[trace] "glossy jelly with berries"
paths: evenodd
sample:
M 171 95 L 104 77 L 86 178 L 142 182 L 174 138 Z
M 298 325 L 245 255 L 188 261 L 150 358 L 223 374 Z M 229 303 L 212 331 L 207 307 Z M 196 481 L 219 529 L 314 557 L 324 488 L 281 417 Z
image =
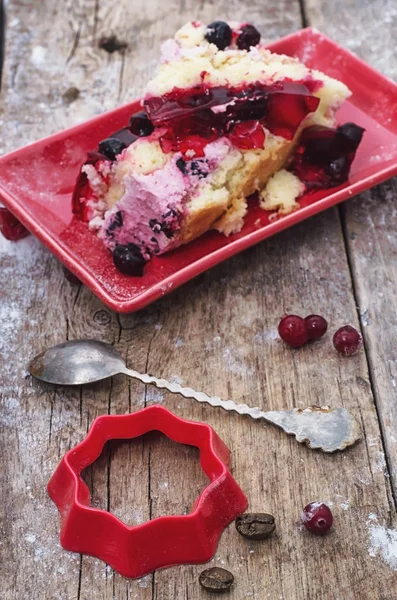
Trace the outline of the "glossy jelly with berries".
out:
M 301 135 L 299 143 L 289 169 L 296 174 L 305 185 L 307 191 L 338 186 L 348 179 L 350 168 L 364 133 L 363 128 L 353 123 L 346 123 L 334 129 L 317 125 L 306 128 Z
M 259 128 L 265 127 L 275 135 L 281 135 L 287 139 L 292 140 L 299 126 L 308 113 L 316 111 L 320 100 L 313 95 L 309 88 L 313 88 L 313 81 L 308 84 L 293 82 L 279 82 L 269 86 L 259 83 L 248 84 L 243 88 L 221 87 L 208 87 L 204 83 L 187 90 L 176 88 L 161 97 L 148 98 L 144 102 L 144 106 L 152 123 L 157 127 L 165 128 L 159 137 L 163 152 L 182 151 L 193 148 L 197 156 L 202 156 L 205 145 L 224 135 L 229 136 L 235 146 L 245 149 L 260 147 L 258 143 L 264 143 L 264 133 L 260 137 Z M 240 128 L 239 124 L 250 122 L 249 127 Z

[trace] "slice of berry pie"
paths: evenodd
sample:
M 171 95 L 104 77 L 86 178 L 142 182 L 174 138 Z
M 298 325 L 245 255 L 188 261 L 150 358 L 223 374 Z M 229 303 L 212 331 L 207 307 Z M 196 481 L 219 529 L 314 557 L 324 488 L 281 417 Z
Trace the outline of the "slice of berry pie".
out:
M 336 128 L 335 113 L 350 93 L 344 84 L 304 65 L 294 58 L 272 53 L 261 44 L 259 33 L 253 25 L 216 21 L 207 26 L 197 22 L 188 23 L 162 46 L 161 62 L 156 75 L 148 84 L 141 111 L 131 117 L 129 125 L 100 143 L 98 149 L 89 154 L 78 179 L 73 198 L 74 212 L 95 230 L 112 253 L 116 267 L 125 274 L 142 275 L 145 262 L 152 257 L 187 243 L 212 228 L 228 235 L 241 229 L 247 209 L 246 197 L 258 191 L 261 208 L 285 214 L 298 207 L 297 198 L 305 191 L 339 185 L 345 181 L 364 130 L 351 122 Z

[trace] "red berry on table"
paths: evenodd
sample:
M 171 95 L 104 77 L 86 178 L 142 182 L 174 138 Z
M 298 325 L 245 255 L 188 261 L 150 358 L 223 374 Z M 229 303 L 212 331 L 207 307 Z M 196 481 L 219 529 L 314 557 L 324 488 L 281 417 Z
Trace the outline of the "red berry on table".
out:
M 335 348 L 338 352 L 344 356 L 351 356 L 357 353 L 362 346 L 362 337 L 358 330 L 352 326 L 347 325 L 342 327 L 336 331 L 333 337 L 333 343 Z
M 301 520 L 307 530 L 316 535 L 321 535 L 327 532 L 331 527 L 333 523 L 333 516 L 329 507 L 323 503 L 317 502 L 312 502 L 303 509 L 301 516 Z
M 305 320 L 297 315 L 285 315 L 281 320 L 278 327 L 279 334 L 282 340 L 292 347 L 299 347 L 304 345 L 308 340 L 308 335 Z
M 308 315 L 305 319 L 308 337 L 310 339 L 318 339 L 322 337 L 325 333 L 327 331 L 328 325 L 327 321 L 322 316 L 318 315 Z
M 5 208 L 0 206 L 0 231 L 7 240 L 12 241 L 17 241 L 29 235 L 29 231 Z

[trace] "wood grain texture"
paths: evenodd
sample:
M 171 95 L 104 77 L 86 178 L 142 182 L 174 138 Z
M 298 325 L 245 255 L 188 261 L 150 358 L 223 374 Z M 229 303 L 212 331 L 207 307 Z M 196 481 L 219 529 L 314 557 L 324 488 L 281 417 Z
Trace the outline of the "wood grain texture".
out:
M 354 282 L 355 291 L 370 367 L 371 381 L 381 425 L 386 455 L 389 463 L 395 499 L 397 497 L 397 413 L 396 358 L 397 354 L 396 327 L 396 307 L 397 287 L 396 246 L 397 213 L 395 206 L 397 195 L 397 179 L 394 179 L 363 194 L 343 206 L 342 210 L 347 250 Z M 348 3 L 341 1 L 331 4 L 315 0 L 308 0 L 306 4 L 306 15 L 310 23 L 347 47 L 391 79 L 397 82 L 397 62 L 395 58 L 395 49 L 397 42 L 397 3 L 384 0 L 376 0 L 369 2 L 352 1 Z M 381 146 L 379 152 L 380 158 L 384 150 Z
M 4 52 L 5 30 L 5 14 L 4 9 L 3 0 L 0 0 L 0 89 L 1 91 L 2 71 L 4 60 Z
M 159 401 L 181 416 L 210 423 L 231 449 L 233 473 L 249 497 L 251 509 L 275 514 L 277 534 L 266 543 L 250 543 L 238 536 L 232 524 L 224 533 L 212 564 L 229 568 L 237 578 L 229 599 L 293 600 L 396 600 L 397 574 L 370 540 L 374 526 L 396 528 L 396 517 L 373 394 L 375 373 L 384 369 L 375 356 L 380 347 L 367 343 L 367 352 L 347 360 L 337 357 L 328 338 L 295 352 L 278 341 L 275 328 L 283 312 L 324 313 L 334 329 L 347 322 L 358 324 L 356 290 L 371 289 L 353 263 L 369 260 L 368 248 L 358 242 L 365 233 L 349 241 L 349 258 L 337 209 L 332 210 L 275 237 L 211 270 L 140 313 L 128 316 L 111 313 L 86 288 L 69 284 L 56 260 L 32 238 L 14 245 L 2 242 L 0 280 L 1 352 L 0 387 L 0 443 L 3 466 L 0 476 L 1 535 L 0 542 L 1 593 L 5 600 L 24 598 L 31 600 L 197 600 L 207 597 L 197 584 L 201 566 L 186 566 L 163 570 L 137 581 L 127 581 L 94 558 L 72 554 L 60 549 L 58 515 L 44 487 L 63 454 L 81 439 L 98 414 L 128 412 Z M 256 22 L 266 38 L 275 38 L 301 26 L 299 2 L 246 2 L 140 1 L 80 0 L 72 2 L 10 0 L 7 5 L 8 19 L 6 56 L 0 112 L 1 152 L 12 149 L 138 96 L 154 67 L 160 43 L 189 18 L 211 21 L 218 17 Z M 25 365 L 30 356 L 49 345 L 80 337 L 95 337 L 115 344 L 132 368 L 177 380 L 209 393 L 270 409 L 325 403 L 350 407 L 362 422 L 366 439 L 346 453 L 330 456 L 312 452 L 273 428 L 120 378 L 83 389 L 55 389 L 26 378 Z M 132 443 L 110 444 L 98 461 L 83 474 L 91 490 L 93 505 L 110 510 L 131 524 L 156 516 L 188 511 L 205 482 L 195 449 L 174 445 L 163 437 L 151 434 Z M 302 530 L 298 519 L 302 507 L 314 498 L 333 503 L 335 529 L 327 538 L 314 538 Z M 110 54 L 97 46 L 102 38 L 114 35 L 128 47 Z M 383 237 L 383 264 L 377 249 L 373 265 L 387 265 L 393 256 Z M 383 324 L 381 342 L 393 348 L 393 337 Z M 322 4 L 316 12 L 331 20 Z

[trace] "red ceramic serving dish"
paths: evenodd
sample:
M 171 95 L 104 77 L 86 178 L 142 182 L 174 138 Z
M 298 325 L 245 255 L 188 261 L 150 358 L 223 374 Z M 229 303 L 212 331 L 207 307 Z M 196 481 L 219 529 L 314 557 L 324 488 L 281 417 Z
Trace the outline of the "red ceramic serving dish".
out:
M 301 197 L 299 210 L 282 218 L 269 219 L 269 214 L 255 206 L 251 206 L 242 231 L 227 238 L 216 232 L 210 232 L 189 244 L 163 256 L 152 259 L 146 267 L 143 278 L 129 277 L 117 271 L 112 262 L 112 257 L 95 234 L 89 231 L 86 224 L 78 221 L 72 214 L 71 195 L 80 166 L 85 160 L 87 151 L 94 149 L 99 141 L 126 125 L 131 114 L 138 109 L 138 102 L 123 106 L 70 129 L 66 130 L 0 158 L 0 199 L 23 224 L 35 235 L 84 283 L 110 308 L 120 312 L 132 312 L 140 309 L 211 267 L 262 240 L 375 185 L 397 174 L 397 86 L 358 58 L 315 30 L 309 28 L 297 32 L 269 45 L 270 50 L 298 57 L 305 63 L 343 81 L 354 93 L 338 112 L 339 122 L 353 121 L 367 129 L 352 166 L 349 181 L 341 186 Z

